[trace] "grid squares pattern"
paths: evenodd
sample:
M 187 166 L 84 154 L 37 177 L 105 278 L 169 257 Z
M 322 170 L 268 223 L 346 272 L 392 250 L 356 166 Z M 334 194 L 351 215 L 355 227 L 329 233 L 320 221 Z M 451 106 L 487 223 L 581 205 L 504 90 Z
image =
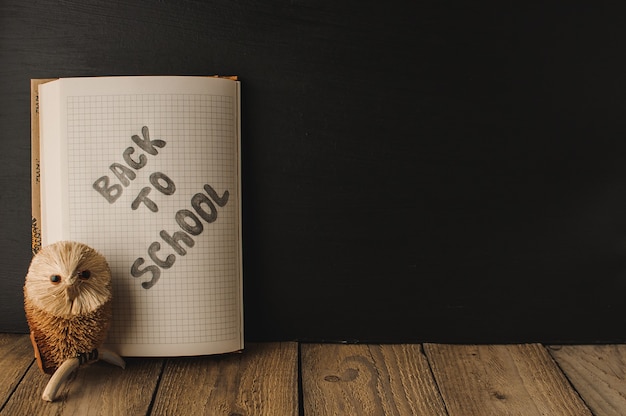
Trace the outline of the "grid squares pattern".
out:
M 235 110 L 232 97 L 200 94 L 141 94 L 67 97 L 67 123 L 70 236 L 91 245 L 106 255 L 112 269 L 114 292 L 114 316 L 108 342 L 112 344 L 129 344 L 206 343 L 234 339 L 240 336 L 240 290 L 238 276 L 237 179 Z M 201 219 L 203 231 L 195 237 L 192 248 L 181 243 L 187 253 L 179 256 L 159 235 L 162 230 L 171 235 L 182 230 L 175 220 L 177 211 L 184 209 L 192 211 L 191 199 L 195 193 L 204 193 L 204 184 L 209 184 L 220 194 L 229 190 L 229 202 L 223 207 L 215 206 L 218 213 L 216 222 L 208 223 Z M 137 278 L 130 274 L 131 265 L 139 258 L 145 259 L 145 266 L 154 264 L 147 249 L 154 242 L 161 244 L 157 256 L 164 260 L 169 254 L 176 257 L 170 268 L 160 268 L 160 278 L 152 288 L 144 289 L 140 283 L 150 280 L 151 272 Z M 166 142 L 156 155 L 148 154 L 130 138 L 134 135 L 142 136 L 142 126 L 148 127 L 150 140 L 160 139 Z M 150 175 L 157 172 L 166 175 L 177 187 L 172 195 L 164 195 L 150 183 Z M 95 181 L 106 176 L 107 187 L 118 187 L 120 196 L 111 203 L 92 187 Z M 158 206 L 158 212 L 153 212 L 143 203 L 134 211 L 130 205 L 145 186 L 151 188 L 148 197 Z M 133 146 L 132 160 L 139 161 L 145 156 L 146 165 L 138 169 L 130 168 L 124 159 L 123 152 Z M 115 170 L 127 178 L 128 186 L 110 168 L 115 163 L 122 165 Z

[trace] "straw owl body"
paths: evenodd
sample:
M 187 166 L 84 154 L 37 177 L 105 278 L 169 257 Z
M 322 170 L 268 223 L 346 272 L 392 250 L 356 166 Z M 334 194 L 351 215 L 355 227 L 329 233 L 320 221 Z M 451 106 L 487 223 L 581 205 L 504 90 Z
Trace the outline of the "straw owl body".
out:
M 51 374 L 67 359 L 90 353 L 104 343 L 110 323 L 112 294 L 110 270 L 105 258 L 92 248 L 84 244 L 75 242 L 58 242 L 42 248 L 33 258 L 26 277 L 24 288 L 24 304 L 27 321 L 31 331 L 31 338 L 40 368 L 45 372 Z

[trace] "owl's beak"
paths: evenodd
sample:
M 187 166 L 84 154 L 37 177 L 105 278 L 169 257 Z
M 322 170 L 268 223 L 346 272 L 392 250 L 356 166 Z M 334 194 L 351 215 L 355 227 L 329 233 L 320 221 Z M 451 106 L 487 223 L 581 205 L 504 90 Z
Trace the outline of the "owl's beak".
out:
M 80 282 L 76 274 L 75 274 L 68 279 L 66 290 L 66 295 L 69 301 L 72 302 L 78 297 L 79 292 L 78 287 Z
M 67 286 L 66 290 L 66 294 L 69 301 L 72 302 L 75 300 L 79 293 L 78 287 L 76 283 Z

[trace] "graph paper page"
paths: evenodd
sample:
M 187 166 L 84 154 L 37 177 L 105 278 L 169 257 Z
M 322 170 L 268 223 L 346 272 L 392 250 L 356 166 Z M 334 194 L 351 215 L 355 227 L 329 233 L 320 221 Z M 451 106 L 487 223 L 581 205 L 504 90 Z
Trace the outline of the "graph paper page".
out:
M 42 210 L 56 213 L 57 222 L 44 215 L 43 233 L 44 245 L 59 240 L 76 240 L 90 245 L 105 255 L 112 269 L 114 296 L 114 315 L 106 345 L 125 356 L 170 356 L 221 353 L 242 348 L 239 167 L 239 116 L 238 83 L 230 80 L 200 77 L 105 77 L 62 79 L 40 87 L 42 114 L 56 105 L 60 124 L 57 131 L 43 133 L 42 153 L 55 146 L 51 159 L 42 154 L 42 176 L 52 171 L 58 180 L 42 182 Z M 46 88 L 60 91 L 47 95 Z

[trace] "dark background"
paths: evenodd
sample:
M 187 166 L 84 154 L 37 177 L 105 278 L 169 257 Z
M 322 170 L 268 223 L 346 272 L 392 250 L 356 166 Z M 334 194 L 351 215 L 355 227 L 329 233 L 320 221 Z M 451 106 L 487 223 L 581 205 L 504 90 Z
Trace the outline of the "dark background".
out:
M 247 340 L 419 342 L 626 342 L 626 35 L 623 10 L 565 5 L 558 8 L 501 5 L 459 7 L 444 1 L 395 3 L 344 1 L 131 1 L 34 1 L 0 0 L 0 259 L 5 266 L 0 277 L 0 332 L 25 332 L 21 289 L 30 258 L 30 78 L 111 75 L 238 75 L 242 82 L 245 290 L 245 319 Z

